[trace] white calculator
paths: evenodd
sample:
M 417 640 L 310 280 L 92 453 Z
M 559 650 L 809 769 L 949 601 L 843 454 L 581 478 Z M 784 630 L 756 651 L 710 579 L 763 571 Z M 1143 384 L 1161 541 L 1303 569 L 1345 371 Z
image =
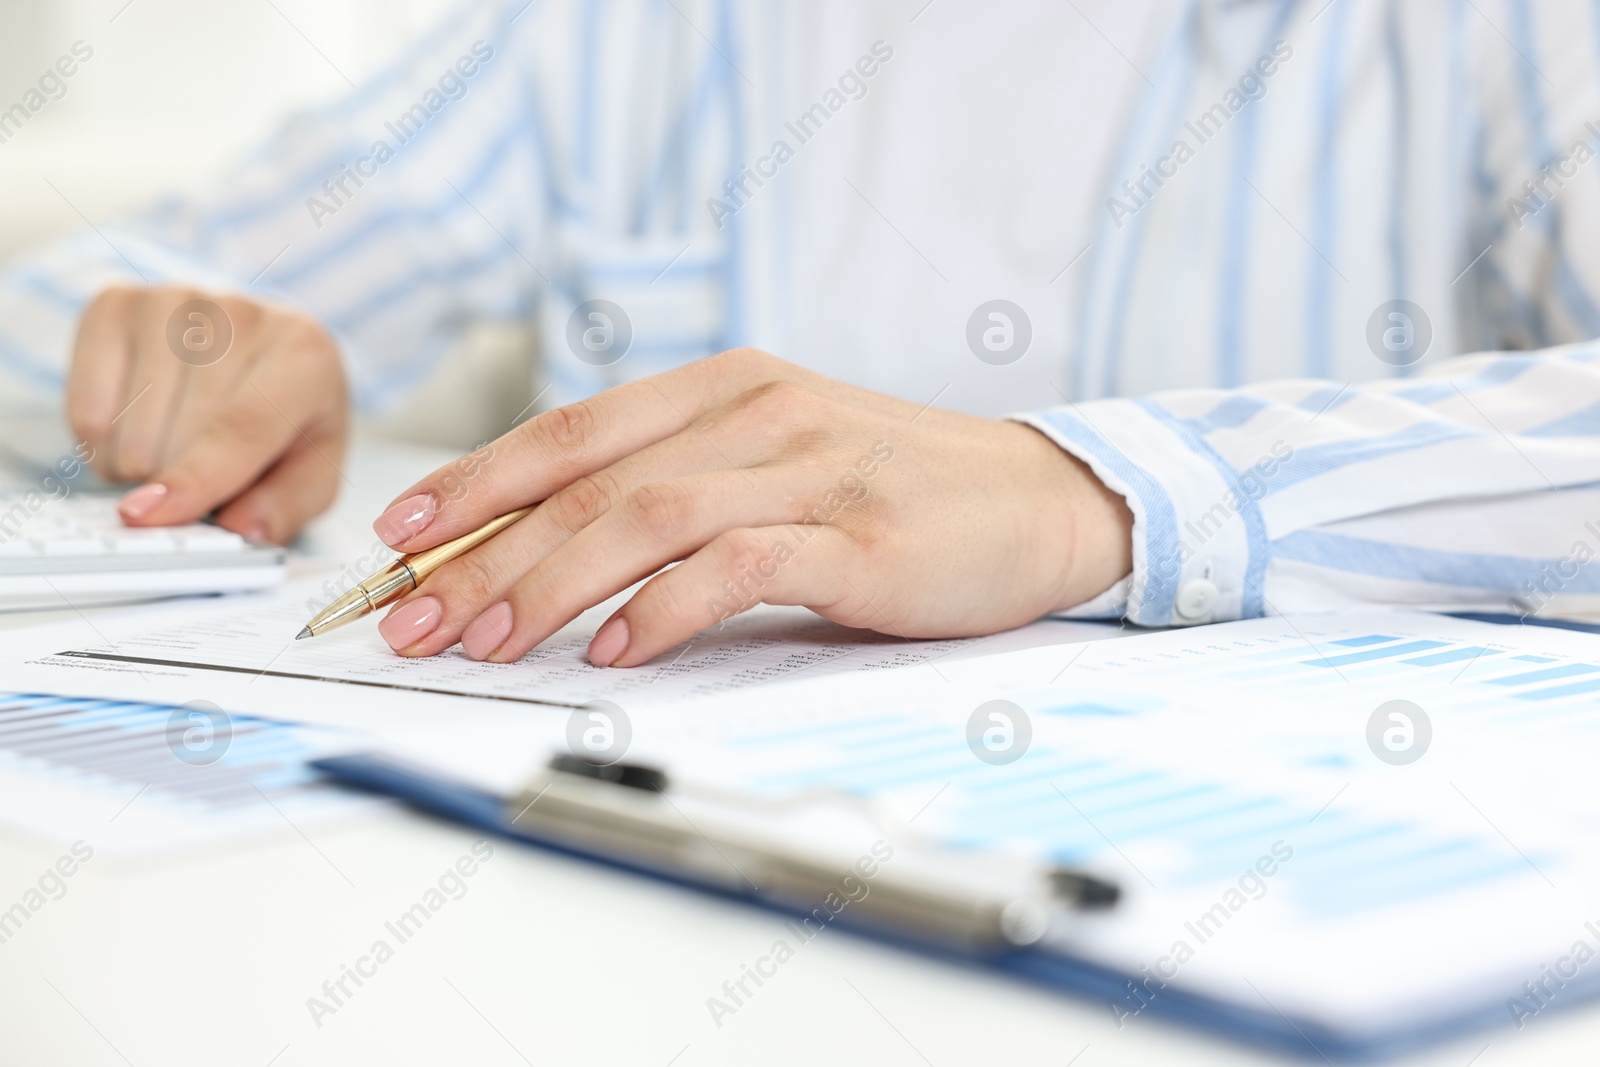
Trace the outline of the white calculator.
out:
M 256 543 L 214 525 L 132 528 L 124 526 L 116 510 L 118 494 L 74 490 L 62 496 L 48 496 L 37 490 L 0 490 L 0 611 L 82 607 L 186 595 L 257 590 L 277 585 L 286 579 L 286 551 L 280 547 Z

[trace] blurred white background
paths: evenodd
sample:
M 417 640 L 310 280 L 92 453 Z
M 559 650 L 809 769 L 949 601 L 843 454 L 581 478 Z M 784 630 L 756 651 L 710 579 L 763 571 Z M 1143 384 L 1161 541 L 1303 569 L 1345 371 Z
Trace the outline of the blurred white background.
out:
M 67 94 L 44 108 L 0 148 L 0 259 L 9 259 L 83 223 L 47 180 L 91 220 L 138 208 L 162 193 L 199 188 L 239 153 L 268 134 L 293 111 L 349 91 L 342 74 L 359 84 L 453 6 L 450 0 L 0 0 L 0 109 L 11 106 L 78 40 L 93 48 L 93 58 L 67 81 Z
M 458 5 L 458 0 L 0 0 L 0 113 L 18 101 L 80 40 L 94 53 L 66 83 L 66 94 L 52 101 L 0 146 L 0 266 L 76 229 L 91 223 L 132 213 L 165 195 L 201 189 L 241 154 L 276 130 L 296 110 L 336 98 L 371 76 Z M 368 427 L 379 434 L 464 449 L 504 432 L 533 396 L 534 358 L 527 330 L 488 325 L 472 330 L 415 395 L 422 398 Z

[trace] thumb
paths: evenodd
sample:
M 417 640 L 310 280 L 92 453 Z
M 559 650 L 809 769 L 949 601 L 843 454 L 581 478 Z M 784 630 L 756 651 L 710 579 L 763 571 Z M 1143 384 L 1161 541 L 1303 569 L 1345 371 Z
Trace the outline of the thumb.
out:
M 119 512 L 126 523 L 137 526 L 171 525 L 193 522 L 246 490 L 296 442 L 305 436 L 286 413 L 252 382 L 247 382 L 181 451 L 150 481 L 127 494 L 119 504 Z
M 331 464 L 341 454 L 343 442 L 330 440 L 315 448 L 303 441 L 292 444 L 287 453 L 254 484 L 222 508 L 216 517 L 217 524 L 247 537 L 282 544 L 294 537 L 306 523 L 327 508 L 337 493 L 340 473 Z

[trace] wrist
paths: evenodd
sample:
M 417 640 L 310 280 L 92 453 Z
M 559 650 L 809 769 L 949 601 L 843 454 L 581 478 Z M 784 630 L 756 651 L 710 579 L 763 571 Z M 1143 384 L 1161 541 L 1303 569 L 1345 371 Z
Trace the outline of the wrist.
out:
M 1104 483 L 1088 465 L 1036 430 L 1031 436 L 1046 449 L 1049 484 L 1045 491 L 1047 524 L 1060 535 L 1050 538 L 1044 549 L 1057 553 L 1057 577 L 1051 589 L 1047 611 L 1064 611 L 1101 595 L 1131 573 L 1134 516 L 1124 496 Z

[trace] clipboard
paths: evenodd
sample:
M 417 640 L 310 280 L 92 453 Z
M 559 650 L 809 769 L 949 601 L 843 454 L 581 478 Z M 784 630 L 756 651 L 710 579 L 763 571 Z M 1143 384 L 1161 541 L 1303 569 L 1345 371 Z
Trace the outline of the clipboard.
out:
M 580 820 L 567 823 L 573 832 L 556 832 L 557 818 L 535 823 L 525 815 L 553 794 L 533 798 L 539 788 L 615 791 L 620 797 L 643 789 L 664 793 L 667 787 L 653 768 L 624 767 L 579 769 L 576 757 L 561 757 L 518 798 L 499 795 L 382 754 L 350 754 L 314 760 L 310 766 L 343 786 L 400 800 L 419 811 L 501 838 L 680 886 L 784 916 L 798 937 L 820 928 L 817 917 L 827 910 L 824 889 L 812 907 L 791 893 L 772 893 L 717 871 L 714 864 L 666 864 L 658 858 L 584 843 Z M 1498 1003 L 1475 1006 L 1426 1026 L 1353 1034 L 1267 1009 L 1256 1010 L 1182 989 L 1169 989 L 1150 1001 L 1149 1015 L 1282 1054 L 1315 1061 L 1368 1062 L 1396 1056 L 1493 1023 L 1501 1008 Z M 1029 916 L 1009 937 L 1003 926 L 1004 905 L 993 916 L 989 936 L 976 936 L 985 923 L 968 923 L 956 936 L 938 936 L 925 924 L 899 923 L 863 908 L 843 907 L 827 921 L 856 935 L 956 965 L 986 970 L 1091 1002 L 1119 998 L 1138 976 L 1040 947 Z M 1083 880 L 1062 895 L 1062 903 L 1089 913 L 1115 905 L 1118 894 L 1114 883 L 1067 873 Z M 622 777 L 636 773 L 650 784 L 623 784 Z M 842 878 L 859 869 L 847 864 L 837 875 Z M 1600 981 L 1595 981 L 1587 995 L 1600 994 Z
M 726 737 L 718 747 L 683 763 L 670 747 L 653 749 L 668 772 L 682 772 L 683 781 L 675 781 L 657 767 L 633 765 L 602 766 L 560 754 L 528 780 L 502 774 L 475 781 L 471 752 L 452 771 L 431 762 L 433 750 L 426 747 L 339 755 L 312 764 L 337 782 L 400 799 L 416 808 L 487 833 L 695 889 L 784 916 L 790 928 L 803 933 L 808 923 L 838 925 L 860 936 L 952 963 L 1023 981 L 1096 1004 L 1114 1006 L 1149 977 L 1147 947 L 1156 937 L 1166 944 L 1164 930 L 1144 922 L 1156 912 L 1138 910 L 1143 904 L 1161 903 L 1167 891 L 1127 878 L 1128 900 L 1118 902 L 1115 881 L 1134 870 L 1133 863 L 1094 870 L 1044 868 L 1004 870 L 1001 862 L 984 878 L 950 878 L 950 869 L 984 854 L 992 842 L 998 847 L 1016 827 L 1006 808 L 991 808 L 975 834 L 949 836 L 950 826 L 962 827 L 963 803 L 988 795 L 970 790 L 963 801 L 941 800 L 944 822 L 938 833 L 970 850 L 961 857 L 922 851 L 920 843 L 895 853 L 891 874 L 902 881 L 898 907 L 890 880 L 871 884 L 872 895 L 832 908 L 825 906 L 829 890 L 849 898 L 854 887 L 838 882 L 846 876 L 871 880 L 853 860 L 870 851 L 870 841 L 854 855 L 835 853 L 813 861 L 804 877 L 776 878 L 782 891 L 772 891 L 773 862 L 805 839 L 794 822 L 784 822 L 784 806 L 837 801 L 841 810 L 850 808 L 849 782 L 860 782 L 870 754 L 900 743 L 902 752 L 884 773 L 888 780 L 906 781 L 913 760 L 925 783 L 939 744 L 964 749 L 958 734 L 948 741 L 902 742 L 910 727 L 882 726 L 866 750 L 859 734 L 850 734 L 852 749 L 826 749 L 839 721 L 868 720 L 867 708 L 883 723 L 883 709 L 914 700 L 900 680 L 883 675 L 876 689 L 870 681 L 834 680 L 837 704 L 819 703 L 813 688 L 801 703 L 803 723 L 799 728 L 757 714 L 750 731 L 769 731 L 758 740 L 776 760 L 750 761 L 755 735 Z M 1140 1006 L 1141 1019 L 1163 1019 L 1306 1061 L 1361 1062 L 1385 1058 L 1497 1026 L 1508 1031 L 1507 996 L 1516 997 L 1523 977 L 1539 975 L 1540 955 L 1551 947 L 1552 926 L 1540 912 L 1547 911 L 1543 873 L 1533 862 L 1547 863 L 1546 854 L 1533 847 L 1531 860 L 1482 827 L 1465 836 L 1456 823 L 1407 823 L 1410 846 L 1440 852 L 1456 845 L 1455 883 L 1471 889 L 1442 889 L 1467 895 L 1442 898 L 1417 889 L 1400 915 L 1445 916 L 1444 900 L 1470 923 L 1489 906 L 1518 934 L 1513 946 L 1495 955 L 1484 954 L 1482 940 L 1462 939 L 1464 963 L 1393 972 L 1415 995 L 1388 1012 L 1366 1013 L 1360 1006 L 1386 994 L 1382 982 L 1364 999 L 1350 999 L 1350 982 L 1364 986 L 1376 964 L 1346 970 L 1339 983 L 1328 985 L 1314 976 L 1298 984 L 1286 980 L 1338 961 L 1338 947 L 1326 957 L 1315 956 L 1323 924 L 1343 916 L 1356 923 L 1371 905 L 1340 900 L 1341 911 L 1316 910 L 1328 901 L 1327 877 L 1335 873 L 1355 878 L 1393 850 L 1380 848 L 1353 864 L 1350 851 L 1333 862 L 1311 858 L 1319 842 L 1331 848 L 1355 832 L 1380 840 L 1387 827 L 1374 823 L 1358 802 L 1345 814 L 1326 812 L 1335 782 L 1299 814 L 1303 826 L 1308 815 L 1316 833 L 1294 843 L 1306 845 L 1307 858 L 1295 860 L 1295 889 L 1273 891 L 1281 904 L 1313 908 L 1305 913 L 1312 925 L 1282 926 L 1289 918 L 1263 927 L 1267 954 L 1302 951 L 1304 964 L 1276 970 L 1276 982 L 1240 989 L 1239 972 L 1216 966 L 1188 974 Z M 1029 707 L 1033 715 L 1065 715 L 1051 727 L 1057 740 L 1068 723 L 1076 745 L 1096 735 L 1109 738 L 1139 722 L 1135 690 L 1167 692 L 1192 722 L 1202 718 L 1193 706 L 1195 684 L 1204 682 L 1246 697 L 1249 693 L 1316 692 L 1318 684 L 1369 685 L 1368 693 L 1389 696 L 1391 685 L 1408 685 L 1419 700 L 1434 685 L 1436 715 L 1476 714 L 1474 708 L 1503 707 L 1520 715 L 1556 713 L 1578 707 L 1600 689 L 1600 645 L 1587 636 L 1507 625 L 1520 620 L 1503 616 L 1448 617 L 1422 614 L 1357 613 L 1287 624 L 1262 619 L 1195 630 L 1157 633 L 1114 644 L 1096 660 L 1100 674 L 1077 675 L 1067 707 Z M 730 693 L 722 703 L 696 703 L 696 737 L 723 737 L 722 731 L 752 719 L 743 697 Z M 1048 650 L 1025 650 L 986 660 L 976 668 L 992 676 L 1027 675 L 1043 668 L 1047 679 L 1061 670 Z M 1600 884 L 1600 864 L 1572 837 L 1550 860 L 1571 865 L 1549 868 L 1556 878 L 1587 878 L 1577 885 Z M 1563 1010 L 1600 995 L 1600 967 L 1590 967 L 1563 981 L 1559 998 L 1536 1009 Z M 1231 779 L 1211 793 L 1217 813 L 1242 810 L 1240 793 L 1257 794 L 1263 789 L 1236 765 Z M 645 800 L 654 806 L 658 821 L 641 820 L 633 833 L 607 834 L 606 820 L 592 817 L 621 805 L 624 815 Z M 922 913 L 942 915 L 940 921 L 908 921 L 906 902 L 924 878 L 945 883 L 935 892 L 939 905 Z M 1160 811 L 1192 812 L 1183 780 L 1146 773 L 1145 779 L 1159 779 Z M 1125 710 L 1091 699 L 1096 676 L 1127 688 Z M 1358 708 L 1359 720 L 1344 745 L 1367 761 L 1373 740 L 1362 731 L 1371 704 Z M 1034 749 L 1047 777 L 1069 774 L 1067 753 Z M 1373 945 L 1371 929 L 1350 941 L 1342 940 L 1347 928 L 1334 924 L 1335 944 L 1366 953 Z M 1251 751 L 1269 757 L 1295 738 L 1268 733 Z M 1221 721 L 1245 734 L 1224 739 L 1229 749 L 1246 744 L 1251 726 L 1229 716 Z M 1473 821 L 1481 816 L 1441 781 L 1442 793 Z M 1093 853 L 1034 852 L 1037 864 L 1065 855 L 1097 862 Z M 1178 753 L 1187 761 L 1224 751 L 1216 746 Z M 675 855 L 698 837 L 703 845 L 691 861 Z M 877 822 L 900 850 L 904 826 L 888 826 Z M 705 816 L 718 804 L 732 812 L 725 825 Z M 671 827 L 677 828 L 677 846 L 652 839 Z M 1273 803 L 1268 815 L 1293 814 L 1294 804 Z M 1241 946 L 1241 959 L 1263 961 L 1262 951 Z M 1386 898 L 1404 887 L 1385 880 L 1380 888 Z M 1086 935 L 1080 938 L 1054 936 L 1074 925 Z M 1427 861 L 1393 869 L 1428 873 Z M 1469 863 L 1483 867 L 1484 874 L 1464 875 Z M 948 738 L 949 720 L 942 719 L 937 735 Z M 871 788 L 856 793 L 855 800 L 873 800 Z M 738 760 L 737 773 L 723 774 L 729 760 Z M 1039 774 L 1018 763 L 1023 780 Z M 1468 793 L 1483 799 L 1469 779 L 1463 781 Z M 1105 701 L 1117 700 L 1114 690 L 1099 690 Z M 981 770 L 987 783 L 1007 781 Z M 739 838 L 740 828 L 755 830 L 754 838 Z M 935 780 L 969 771 L 939 771 Z M 1120 766 L 1119 773 L 1157 764 Z M 1178 720 L 1156 719 L 1170 730 Z M 1574 752 L 1568 746 L 1549 749 L 1551 753 Z M 1122 851 L 1106 837 L 1106 844 L 1120 857 Z M 1384 910 L 1377 918 L 1392 919 L 1396 913 Z M 1295 705 L 1292 710 L 1303 717 L 1308 709 Z M 1213 699 L 1208 715 L 1223 706 Z M 1015 690 L 1016 699 L 1027 701 L 1026 692 Z M 839 797 L 826 795 L 829 788 L 842 791 Z M 1019 811 L 1015 824 L 1028 821 Z M 1209 665 L 1218 659 L 1220 675 Z M 1534 745 L 1531 755 L 1547 751 Z M 1181 909 L 1189 898 L 1177 897 Z M 1103 753 L 1120 751 L 1112 744 Z

